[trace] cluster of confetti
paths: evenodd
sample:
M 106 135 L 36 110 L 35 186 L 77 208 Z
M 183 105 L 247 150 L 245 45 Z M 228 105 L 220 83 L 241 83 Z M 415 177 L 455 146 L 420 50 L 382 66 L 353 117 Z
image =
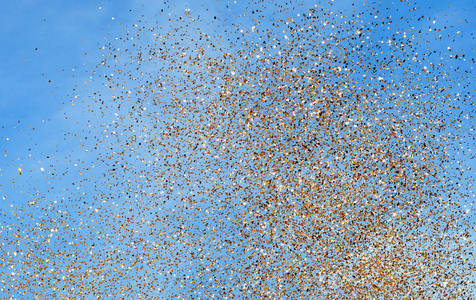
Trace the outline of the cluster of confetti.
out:
M 6 150 L 1 167 L 0 188 L 3 195 L 0 230 L 0 293 L 4 299 L 467 299 L 474 297 L 474 171 L 470 170 L 474 160 L 474 52 L 469 51 L 474 43 L 475 23 L 458 10 L 419 6 L 418 2 L 388 1 L 355 4 L 313 1 L 265 1 L 214 2 L 190 7 L 166 3 L 154 13 L 124 27 L 120 36 L 108 34 L 100 47 L 101 60 L 94 69 L 84 70 L 85 85 L 72 91 L 70 104 L 62 110 L 68 125 L 59 129 L 50 153 L 8 159 Z M 56 156 L 57 147 L 68 156 Z

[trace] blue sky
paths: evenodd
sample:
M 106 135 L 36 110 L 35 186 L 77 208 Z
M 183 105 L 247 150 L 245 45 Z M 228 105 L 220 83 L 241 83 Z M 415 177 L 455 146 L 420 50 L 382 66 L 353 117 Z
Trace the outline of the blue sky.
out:
M 162 1 L 94 1 L 88 0 L 76 1 L 52 0 L 47 2 L 20 0 L 16 1 L 3 1 L 0 15 L 0 144 L 0 227 L 9 226 L 14 229 L 32 225 L 41 219 L 60 218 L 63 211 L 68 210 L 67 203 L 59 204 L 64 196 L 77 195 L 89 212 L 95 209 L 91 204 L 104 193 L 116 194 L 120 199 L 120 191 L 109 190 L 104 186 L 96 186 L 95 181 L 104 182 L 107 177 L 106 170 L 96 166 L 101 159 L 97 155 L 107 148 L 106 142 L 99 151 L 85 151 L 82 145 L 93 147 L 95 142 L 104 132 L 99 129 L 85 128 L 84 124 L 99 125 L 109 124 L 115 118 L 111 115 L 99 120 L 85 120 L 92 116 L 83 110 L 89 99 L 90 92 L 101 90 L 103 82 L 91 80 L 92 72 L 105 52 L 102 48 L 136 24 L 140 20 L 152 20 L 157 17 L 165 21 L 167 16 L 156 16 L 163 7 Z M 439 43 L 430 45 L 433 49 L 444 52 L 448 46 L 456 53 L 467 53 L 467 57 L 474 57 L 476 28 L 474 23 L 476 8 L 471 0 L 450 4 L 446 1 L 419 1 L 420 11 L 428 19 L 413 25 L 427 31 L 429 26 L 453 26 Z M 243 14 L 248 9 L 238 1 L 229 3 L 212 1 L 177 1 L 165 12 L 178 13 L 189 7 L 198 13 L 206 13 L 208 8 L 224 19 L 232 20 L 234 15 Z M 392 14 L 393 20 L 403 18 L 401 22 L 414 14 L 411 3 L 406 10 L 384 12 L 380 15 Z M 41 203 L 37 218 L 28 219 L 36 208 L 28 208 L 30 202 Z M 353 1 L 336 1 L 332 9 L 349 8 Z M 92 243 L 86 239 L 84 244 L 75 248 L 80 253 L 87 252 Z M 83 222 L 99 222 L 99 220 L 87 221 L 79 216 L 68 218 L 78 223 Z M 85 229 L 84 234 L 92 239 L 96 237 L 96 231 Z M 320 1 L 301 1 L 305 6 L 312 6 Z M 474 158 L 465 164 L 476 169 Z M 9 265 L 0 263 L 0 271 L 6 271 Z M 120 241 L 113 241 L 112 245 L 120 247 L 124 245 Z M 468 105 L 466 113 L 474 115 L 473 109 Z M 10 245 L 2 251 L 14 251 L 15 247 Z M 465 36 L 454 43 L 454 35 Z M 97 228 L 106 233 L 112 234 L 97 224 Z M 362 19 L 367 20 L 374 16 L 364 15 Z M 47 207 L 56 200 L 53 210 Z M 211 24 L 207 31 L 216 29 Z M 13 293 L 18 300 L 22 298 L 17 294 Z M 8 236 L 7 229 L 1 231 Z M 299 12 L 300 8 L 292 6 Z

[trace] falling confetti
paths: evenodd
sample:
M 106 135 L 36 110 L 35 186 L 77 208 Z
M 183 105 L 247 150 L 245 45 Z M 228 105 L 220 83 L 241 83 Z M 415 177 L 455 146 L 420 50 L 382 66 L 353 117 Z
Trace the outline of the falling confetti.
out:
M 58 148 L 70 150 L 66 157 L 32 152 L 33 157 L 2 158 L 0 184 L 2 195 L 0 289 L 6 299 L 287 299 L 473 299 L 475 287 L 474 244 L 474 140 L 474 52 L 468 42 L 474 43 L 474 22 L 467 14 L 474 6 L 462 11 L 401 0 L 397 3 L 364 1 L 353 5 L 316 1 L 234 1 L 182 6 L 165 3 L 131 24 L 112 17 L 118 35 L 107 32 L 95 68 L 72 69 L 85 74 L 70 95 L 70 102 L 60 109 L 68 125 L 56 130 Z M 2 136 L 2 143 L 13 143 Z

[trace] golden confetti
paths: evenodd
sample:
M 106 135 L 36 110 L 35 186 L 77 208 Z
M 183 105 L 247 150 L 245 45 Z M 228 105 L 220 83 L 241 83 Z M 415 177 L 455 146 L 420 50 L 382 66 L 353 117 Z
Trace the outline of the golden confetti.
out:
M 44 177 L 35 181 L 13 176 L 12 188 L 27 187 L 29 199 L 22 206 L 5 212 L 15 223 L 2 222 L 2 292 L 27 298 L 84 299 L 474 299 L 474 172 L 470 171 L 474 160 L 474 56 L 463 43 L 465 38 L 475 41 L 433 8 L 421 8 L 415 3 L 403 1 L 351 4 L 313 1 L 234 1 L 179 7 L 166 1 L 153 19 L 146 16 L 122 28 L 122 35 L 107 35 L 96 66 L 88 70 L 83 92 L 74 90 L 64 115 L 83 132 L 65 132 L 61 147 L 75 147 L 66 158 L 43 157 L 31 172 Z

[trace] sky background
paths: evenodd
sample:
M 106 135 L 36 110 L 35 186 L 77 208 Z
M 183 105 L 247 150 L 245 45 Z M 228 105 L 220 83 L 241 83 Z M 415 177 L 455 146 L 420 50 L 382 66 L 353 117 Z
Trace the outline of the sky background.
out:
M 9 225 L 15 227 L 21 226 L 16 211 L 35 199 L 36 195 L 48 195 L 48 202 L 60 200 L 64 194 L 71 195 L 76 187 L 75 182 L 88 176 L 98 177 L 107 176 L 103 170 L 94 170 L 98 158 L 94 153 L 84 152 L 80 145 L 93 145 L 94 139 L 82 140 L 85 136 L 102 134 L 97 130 L 89 131 L 79 123 L 87 123 L 82 110 L 77 108 L 87 97 L 91 91 L 101 90 L 100 82 L 91 80 L 91 71 L 101 61 L 102 47 L 142 19 L 153 19 L 164 6 L 162 1 L 94 1 L 88 0 L 74 1 L 54 0 L 46 1 L 19 0 L 15 1 L 0 1 L 0 117 L 0 227 Z M 476 28 L 474 23 L 476 8 L 473 1 L 438 1 L 417 1 L 424 15 L 434 17 L 425 23 L 414 24 L 426 30 L 432 21 L 445 22 L 465 37 L 454 45 L 451 37 L 445 37 L 439 45 L 431 45 L 442 52 L 448 44 L 474 58 Z M 220 10 L 224 17 L 231 17 L 246 10 L 239 2 L 225 8 L 214 1 L 207 1 L 206 8 Z M 195 12 L 206 11 L 200 1 L 176 1 L 170 11 L 192 8 Z M 91 180 L 80 187 L 89 191 L 102 192 Z M 353 1 L 336 1 L 335 10 L 351 5 Z M 88 205 L 93 199 L 78 191 L 81 201 Z M 61 214 L 61 207 L 45 214 L 45 218 Z M 75 171 L 75 164 L 90 171 L 83 175 Z M 398 12 L 403 20 L 412 13 L 403 10 Z M 476 168 L 475 158 L 466 162 L 467 167 Z M 301 1 L 310 6 L 319 1 Z M 2 296 L 8 297 L 13 294 L 0 292 Z M 4 264 L 2 271 L 8 270 Z M 19 176 L 19 167 L 23 175 Z M 27 224 L 30 220 L 21 220 Z

